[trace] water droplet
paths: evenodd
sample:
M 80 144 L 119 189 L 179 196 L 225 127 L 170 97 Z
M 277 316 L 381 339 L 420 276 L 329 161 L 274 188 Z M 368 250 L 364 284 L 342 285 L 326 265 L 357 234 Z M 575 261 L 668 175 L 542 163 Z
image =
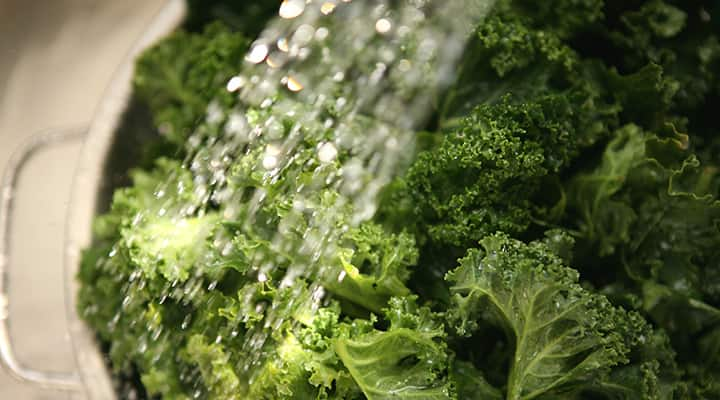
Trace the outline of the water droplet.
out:
M 385 18 L 382 18 L 376 21 L 375 27 L 376 31 L 381 34 L 385 34 L 389 32 L 392 28 L 392 24 L 391 21 Z
M 275 168 L 276 168 L 279 162 L 278 157 L 275 155 L 266 154 L 263 158 L 262 164 L 264 169 L 271 170 Z
M 411 32 L 411 28 L 405 25 L 401 25 L 397 30 L 397 34 L 400 38 L 404 38 L 406 36 Z
M 372 73 L 370 77 L 370 83 L 374 85 L 380 82 L 385 72 L 387 67 L 384 63 L 377 63 L 375 69 Z
M 315 33 L 315 29 L 312 25 L 304 24 L 299 26 L 293 35 L 291 41 L 292 44 L 296 44 L 302 46 L 308 44 L 312 39 Z
M 309 48 L 305 47 L 301 48 L 300 48 L 297 54 L 297 56 L 300 60 L 304 60 L 311 54 L 311 50 Z
M 327 15 L 328 15 L 334 11 L 337 6 L 335 3 L 331 2 L 326 2 L 322 4 L 320 9 L 322 14 Z
M 315 38 L 320 41 L 325 40 L 329 35 L 329 31 L 328 29 L 324 27 L 321 27 L 317 29 L 315 33 Z
M 418 48 L 417 53 L 418 59 L 423 60 L 427 60 L 431 59 L 434 53 L 437 48 L 437 42 L 431 38 L 427 38 L 422 40 Z
M 226 90 L 230 92 L 234 92 L 238 90 L 242 87 L 243 87 L 246 82 L 245 78 L 241 76 L 234 76 L 228 81 L 226 86 Z
M 278 68 L 282 67 L 285 63 L 287 59 L 287 55 L 285 53 L 276 51 L 269 55 L 266 60 L 267 65 L 271 67 L 272 68 Z
M 245 58 L 246 60 L 255 64 L 258 64 L 264 61 L 267 56 L 269 52 L 268 46 L 264 44 L 256 44 L 251 50 L 249 54 Z
M 247 136 L 247 131 L 249 127 L 247 120 L 243 114 L 238 112 L 233 112 L 235 113 L 231 113 L 225 126 L 226 133 L 234 135 L 242 135 L 245 139 Z
M 387 63 L 390 63 L 395 60 L 395 55 L 394 51 L 391 50 L 386 48 L 387 49 L 383 49 L 380 53 L 380 55 L 383 61 Z
M 300 212 L 304 210 L 305 208 L 305 204 L 303 200 L 301 199 L 294 199 L 293 202 L 293 209 L 296 211 Z
M 260 105 L 260 107 L 264 109 L 269 107 L 273 104 L 273 100 L 269 98 L 265 98 Z
M 302 90 L 304 88 L 302 84 L 294 77 L 288 77 L 287 80 L 287 87 L 290 91 L 294 92 L 298 92 Z
M 338 153 L 337 149 L 332 143 L 326 142 L 319 147 L 318 152 L 318 158 L 321 162 L 325 163 L 329 163 L 333 161 L 337 157 Z
M 343 108 L 347 104 L 347 100 L 343 97 L 341 97 L 336 100 L 336 108 L 339 110 Z
M 221 108 L 220 104 L 215 101 L 211 101 L 208 105 L 206 112 L 207 112 L 206 120 L 208 124 L 216 124 L 222 121 L 224 117 L 222 108 Z
M 295 18 L 299 16 L 304 12 L 305 8 L 305 0 L 284 0 L 281 4 L 279 11 L 279 16 L 285 19 L 290 19 Z
M 320 286 L 315 289 L 314 289 L 312 293 L 312 297 L 313 301 L 318 302 L 325 296 L 325 292 L 324 287 Z
M 285 130 L 281 122 L 273 118 L 271 118 L 267 121 L 266 125 L 267 137 L 270 139 L 278 139 L 282 138 L 283 134 L 284 134 Z
M 386 146 L 386 148 L 393 150 L 397 148 L 399 144 L 398 140 L 394 137 L 389 137 L 391 138 L 388 138 L 385 144 Z
M 278 38 L 277 45 L 278 49 L 284 52 L 288 52 L 289 50 L 289 43 L 287 39 L 285 38 L 280 38 L 279 40 Z
M 191 315 L 189 314 L 185 316 L 180 326 L 181 330 L 183 330 L 187 329 L 190 323 L 191 319 Z
M 282 148 L 277 144 L 273 143 L 266 145 L 266 154 L 277 156 L 281 154 L 282 152 Z

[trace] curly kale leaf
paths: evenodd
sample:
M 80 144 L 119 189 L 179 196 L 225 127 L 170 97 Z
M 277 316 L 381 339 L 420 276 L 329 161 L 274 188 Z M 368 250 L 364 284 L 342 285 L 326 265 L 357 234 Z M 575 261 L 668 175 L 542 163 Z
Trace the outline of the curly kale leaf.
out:
M 565 38 L 582 31 L 586 29 L 590 26 L 602 20 L 604 16 L 604 0 L 558 0 L 546 2 L 538 2 L 531 0 L 521 0 L 516 2 L 517 11 L 532 18 L 534 26 L 554 32 L 559 36 Z
M 285 338 L 274 348 L 272 354 L 254 377 L 250 390 L 245 398 L 252 399 L 295 399 L 299 398 L 336 399 L 351 399 L 359 397 L 360 391 L 348 373 L 339 362 L 338 358 L 327 344 L 329 340 L 318 333 L 312 332 L 322 338 L 324 345 L 318 345 L 317 340 L 312 343 L 300 339 L 292 333 L 287 333 Z M 314 330 L 311 326 L 306 330 Z M 308 331 L 303 335 L 311 335 Z
M 235 98 L 224 89 L 228 79 L 239 71 L 250 41 L 242 34 L 231 32 L 220 23 L 208 25 L 202 33 L 189 33 L 181 30 L 176 32 L 142 55 L 138 61 L 136 74 L 133 81 L 135 94 L 149 106 L 156 125 L 167 141 L 175 145 L 178 150 L 182 150 L 189 135 L 204 121 L 208 105 L 213 101 L 227 106 L 236 102 Z
M 485 237 L 481 242 L 483 248 L 470 250 L 457 269 L 448 273 L 447 280 L 452 284 L 453 302 L 450 314 L 451 321 L 461 335 L 471 335 L 477 326 L 478 318 L 487 319 L 503 327 L 515 343 L 507 386 L 507 399 L 531 399 L 549 395 L 576 394 L 607 379 L 613 367 L 626 364 L 632 347 L 644 340 L 648 327 L 640 316 L 611 305 L 604 296 L 594 294 L 579 286 L 577 271 L 565 266 L 546 244 L 537 241 L 528 245 L 501 234 Z
M 469 400 L 502 400 L 503 396 L 502 391 L 492 386 L 485 378 L 482 372 L 475 368 L 472 363 L 460 360 L 455 360 L 453 364 L 452 374 L 452 378 L 455 383 L 458 395 L 458 399 Z
M 445 332 L 440 319 L 426 307 L 418 307 L 414 295 L 401 298 L 393 298 L 385 312 L 391 326 L 385 331 L 373 331 L 352 337 L 339 337 L 333 344 L 336 353 L 369 400 L 390 399 L 442 399 L 455 398 L 454 389 L 448 378 L 449 356 L 445 341 Z
M 373 312 L 378 313 L 385 307 L 390 297 L 410 294 L 410 290 L 405 286 L 410 274 L 410 267 L 417 263 L 417 252 L 414 239 L 407 234 L 403 233 L 398 235 L 386 233 L 379 225 L 367 223 L 355 228 L 350 229 L 344 236 L 348 246 L 346 250 L 339 253 L 339 261 L 343 269 L 337 279 L 330 280 L 325 283 L 326 288 L 336 295 L 360 305 Z
M 573 180 L 568 191 L 569 204 L 577 206 L 577 214 L 580 219 L 579 229 L 584 238 L 592 242 L 597 242 L 598 252 L 601 256 L 614 252 L 617 244 L 629 241 L 630 237 L 630 227 L 636 218 L 636 214 L 632 207 L 622 200 L 615 200 L 613 197 L 622 187 L 630 170 L 643 160 L 645 142 L 637 126 L 628 126 L 616 132 L 615 138 L 608 144 L 604 152 L 602 161 L 598 169 L 591 174 L 577 176 Z
M 189 340 L 186 349 L 187 356 L 191 361 L 199 366 L 203 379 L 209 389 L 209 395 L 213 398 L 221 398 L 231 400 L 241 399 L 240 394 L 241 383 L 239 379 L 230 363 L 229 357 L 223 349 L 223 346 L 213 343 L 207 343 L 207 339 L 201 335 L 193 335 Z
M 496 103 L 509 93 L 520 100 L 530 100 L 548 93 L 567 89 L 578 65 L 579 61 L 576 53 L 551 32 L 538 31 L 529 26 L 528 19 L 511 14 L 500 14 L 486 19 L 479 24 L 471 38 L 459 67 L 457 81 L 444 97 L 439 114 L 441 127 L 451 126 L 455 119 L 467 114 L 477 105 L 485 103 Z
M 156 167 L 152 171 L 135 170 L 131 172 L 133 185 L 115 192 L 112 207 L 109 213 L 96 219 L 94 229 L 96 238 L 109 242 L 114 240 L 116 249 L 122 247 L 129 249 L 129 261 L 151 279 L 158 273 L 170 281 L 176 280 L 185 281 L 194 265 L 207 255 L 206 239 L 211 235 L 219 219 L 212 213 L 196 216 L 194 212 L 203 201 L 194 189 L 195 185 L 189 172 L 180 166 L 180 161 L 163 158 L 156 160 Z M 178 213 L 187 215 L 180 218 L 169 217 Z
M 690 310 L 713 309 L 698 305 L 698 301 L 717 303 L 717 281 L 713 261 L 718 255 L 717 243 L 720 238 L 720 203 L 716 198 L 717 188 L 714 183 L 718 168 L 711 166 L 702 167 L 696 157 L 688 152 L 688 136 L 679 134 L 664 138 L 645 132 L 635 125 L 629 125 L 616 132 L 615 137 L 606 147 L 600 164 L 589 172 L 576 174 L 568 184 L 568 205 L 577 218 L 578 237 L 585 243 L 596 247 L 600 256 L 619 255 L 628 275 L 643 286 L 644 307 L 666 329 L 694 332 L 700 329 L 698 323 L 671 324 L 669 320 L 694 315 Z M 675 303 L 683 297 L 695 299 L 695 303 L 687 303 L 688 313 L 677 314 L 657 308 L 666 300 Z
M 712 121 L 703 115 L 719 92 L 717 67 L 720 60 L 720 50 L 718 46 L 717 7 L 711 7 L 709 3 L 700 1 L 683 2 L 658 0 L 639 2 L 606 0 L 604 23 L 589 27 L 587 34 L 576 39 L 587 43 L 603 42 L 602 46 L 581 46 L 587 55 L 604 59 L 609 66 L 613 66 L 624 72 L 636 71 L 651 63 L 661 66 L 671 81 L 677 83 L 678 91 L 672 102 L 672 108 L 691 118 L 690 123 L 708 133 L 712 133 Z
M 589 171 L 576 174 L 567 185 L 570 223 L 576 230 L 580 251 L 576 256 L 585 259 L 596 253 L 589 275 L 610 296 L 644 312 L 657 326 L 667 331 L 682 368 L 686 370 L 690 393 L 704 392 L 708 378 L 696 371 L 712 370 L 718 361 L 718 353 L 715 349 L 720 320 L 719 284 L 717 262 L 720 239 L 720 203 L 717 199 L 717 166 L 703 165 L 689 150 L 692 144 L 688 135 L 675 133 L 662 137 L 645 131 L 634 125 L 628 125 L 617 131 L 613 140 L 608 143 L 599 164 Z
M 490 65 L 497 75 L 501 78 L 513 71 L 521 70 L 533 64 L 548 64 L 543 67 L 551 71 L 556 65 L 559 69 L 567 71 L 571 69 L 577 61 L 576 55 L 569 47 L 565 46 L 557 36 L 546 32 L 535 30 L 523 23 L 521 19 L 515 19 L 511 17 L 504 18 L 492 18 L 485 21 L 477 28 L 476 34 L 484 52 L 489 56 Z
M 249 388 L 240 390 L 245 399 L 289 399 L 306 398 L 329 399 L 417 399 L 443 399 L 454 398 L 454 384 L 449 375 L 450 353 L 444 341 L 445 335 L 441 319 L 427 308 L 417 306 L 415 297 L 392 298 L 383 314 L 390 327 L 384 330 L 373 327 L 372 319 L 340 320 L 340 308 L 335 304 L 312 313 L 305 309 L 310 303 L 303 303 L 288 314 L 293 315 L 294 322 L 284 324 L 273 335 L 273 342 L 266 345 L 266 358 L 258 365 L 250 380 Z M 223 390 L 223 386 L 216 387 L 211 384 L 210 390 Z
M 524 231 L 530 222 L 532 208 L 531 199 L 544 176 L 556 172 L 572 158 L 575 152 L 574 130 L 569 120 L 573 114 L 572 107 L 563 96 L 547 96 L 530 103 L 514 104 L 506 101 L 501 104 L 480 106 L 463 120 L 461 126 L 449 132 L 438 148 L 421 153 L 409 170 L 405 179 L 409 195 L 415 205 L 414 212 L 421 226 L 435 243 L 467 247 L 489 233 L 499 230 L 514 234 Z

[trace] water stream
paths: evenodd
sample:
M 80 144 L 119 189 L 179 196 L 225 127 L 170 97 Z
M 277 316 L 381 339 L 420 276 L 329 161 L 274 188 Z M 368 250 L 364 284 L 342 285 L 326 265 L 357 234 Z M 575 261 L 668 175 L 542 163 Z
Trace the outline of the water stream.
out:
M 251 47 L 238 74 L 227 78 L 226 90 L 235 94 L 239 103 L 230 110 L 215 100 L 208 105 L 206 119 L 188 139 L 185 166 L 192 176 L 191 189 L 171 178 L 154 192 L 157 199 L 183 198 L 182 203 L 168 200 L 167 206 L 155 211 L 176 225 L 179 237 L 172 240 L 191 240 L 207 232 L 194 232 L 197 218 L 219 218 L 233 229 L 216 229 L 207 260 L 235 256 L 243 245 L 236 237 L 263 238 L 266 247 L 255 250 L 248 273 L 260 282 L 273 280 L 281 287 L 291 287 L 298 278 L 310 283 L 310 291 L 295 293 L 295 302 L 310 302 L 315 310 L 332 294 L 332 285 L 342 282 L 348 271 L 338 266 L 338 255 L 342 234 L 374 217 L 381 190 L 411 162 L 416 130 L 425 125 L 440 92 L 454 80 L 454 71 L 472 27 L 489 11 L 493 1 L 469 0 L 326 0 L 284 0 L 278 14 Z M 251 355 L 239 370 L 250 371 L 262 361 L 261 349 L 271 333 L 281 325 L 284 313 L 265 310 L 267 315 L 262 326 L 244 335 L 243 353 Z M 218 282 L 207 284 L 207 270 L 200 268 L 184 277 L 179 266 L 177 276 L 168 276 L 167 294 L 191 304 L 197 291 L 214 290 Z M 137 215 L 136 221 L 140 226 L 148 215 Z M 266 207 L 280 207 L 271 213 Z

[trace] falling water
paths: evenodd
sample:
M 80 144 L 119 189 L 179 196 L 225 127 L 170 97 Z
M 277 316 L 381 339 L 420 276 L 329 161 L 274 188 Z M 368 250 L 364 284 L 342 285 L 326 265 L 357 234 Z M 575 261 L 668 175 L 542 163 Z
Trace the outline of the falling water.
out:
M 454 79 L 453 72 L 472 26 L 489 11 L 492 1 L 474 0 L 326 0 L 283 0 L 278 17 L 272 20 L 247 53 L 242 69 L 227 79 L 226 90 L 236 95 L 239 104 L 228 111 L 217 100 L 208 104 L 206 120 L 187 141 L 185 167 L 192 173 L 193 189 L 175 183 L 156 189 L 158 199 L 187 190 L 194 190 L 184 202 L 161 208 L 157 213 L 178 225 L 180 240 L 196 239 L 191 217 L 201 217 L 211 208 L 240 232 L 251 234 L 268 225 L 263 209 L 269 198 L 282 194 L 287 204 L 268 239 L 268 246 L 252 260 L 250 274 L 261 283 L 281 273 L 279 287 L 290 287 L 297 278 L 312 283 L 308 295 L 297 294 L 296 302 L 313 302 L 315 309 L 327 298 L 327 283 L 344 280 L 345 271 L 329 262 L 336 255 L 341 234 L 375 215 L 381 189 L 405 168 L 413 151 L 414 131 L 426 124 L 434 99 Z M 237 370 L 250 370 L 263 359 L 260 350 L 274 327 L 280 326 L 284 313 L 267 311 L 264 325 L 246 334 L 242 352 L 253 356 Z M 216 281 L 205 287 L 200 267 L 196 275 L 178 276 L 168 280 L 167 295 L 191 302 L 196 292 L 215 289 Z M 223 256 L 232 253 L 239 244 L 224 230 L 217 230 L 212 245 Z M 238 174 L 255 179 L 260 185 L 237 185 Z M 139 215 L 136 220 L 139 224 L 145 216 Z M 182 329 L 192 322 L 185 320 Z

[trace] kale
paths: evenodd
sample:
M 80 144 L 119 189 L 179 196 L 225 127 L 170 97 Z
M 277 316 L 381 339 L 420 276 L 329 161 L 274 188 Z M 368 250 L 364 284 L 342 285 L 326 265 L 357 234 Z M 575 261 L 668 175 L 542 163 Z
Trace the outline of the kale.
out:
M 290 94 L 278 93 L 269 105 L 238 107 L 239 99 L 224 87 L 242 68 L 244 53 L 277 7 L 266 2 L 191 1 L 188 23 L 140 57 L 134 81 L 135 97 L 149 109 L 160 136 L 153 163 L 130 171 L 131 184 L 116 191 L 109 211 L 95 219 L 95 243 L 85 251 L 80 269 L 79 312 L 107 346 L 115 375 L 137 371 L 149 396 L 183 399 L 720 399 L 720 142 L 715 114 L 720 95 L 720 7 L 704 1 L 642 0 L 497 0 L 486 18 L 473 28 L 453 84 L 433 100 L 432 117 L 416 136 L 416 150 L 407 152 L 408 165 L 384 189 L 373 219 L 352 225 L 356 204 L 343 201 L 342 187 L 323 184 L 341 173 L 357 149 L 339 146 L 332 160 L 320 163 L 316 152 L 335 137 L 334 128 L 301 117 L 306 114 L 337 116 L 334 101 L 311 109 Z M 239 139 L 222 151 L 223 184 L 187 160 L 215 158 L 216 141 L 239 124 L 268 135 Z M 292 158 L 271 180 L 260 168 L 267 147 L 293 134 Z M 342 128 L 360 141 L 370 122 L 359 116 Z M 323 228 L 336 234 L 323 242 Z
M 488 236 L 481 241 L 482 249 L 471 249 L 466 257 L 460 260 L 460 266 L 445 277 L 452 285 L 453 303 L 449 313 L 451 323 L 461 335 L 471 335 L 477 328 L 477 320 L 484 320 L 502 326 L 514 343 L 507 388 L 507 399 L 531 399 L 548 395 L 572 398 L 587 388 L 604 384 L 612 367 L 628 363 L 631 349 L 644 342 L 649 334 L 649 329 L 639 314 L 614 307 L 604 296 L 590 293 L 579 285 L 577 270 L 564 265 L 547 244 L 540 242 L 523 243 L 500 234 Z

